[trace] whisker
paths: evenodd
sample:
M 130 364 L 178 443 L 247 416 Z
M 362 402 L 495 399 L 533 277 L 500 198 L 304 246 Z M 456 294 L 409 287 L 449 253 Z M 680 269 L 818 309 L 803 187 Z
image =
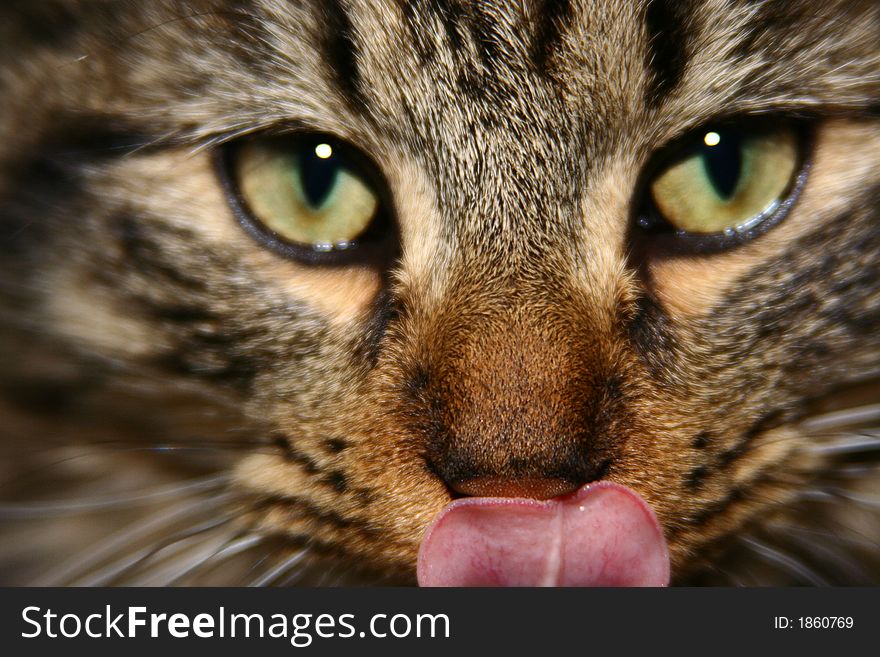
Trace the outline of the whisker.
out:
M 143 539 L 152 533 L 197 513 L 202 514 L 207 506 L 219 506 L 230 498 L 230 495 L 220 495 L 211 500 L 195 499 L 160 511 L 143 520 L 139 520 L 110 536 L 99 549 L 87 553 L 65 563 L 39 580 L 36 585 L 41 586 L 61 585 L 65 582 L 79 577 L 105 560 L 117 554 L 131 544 Z
M 171 497 L 178 497 L 184 494 L 214 490 L 228 484 L 228 477 L 224 475 L 197 479 L 181 484 L 160 487 L 139 495 L 116 497 L 109 499 L 96 498 L 66 503 L 58 501 L 42 503 L 7 505 L 0 504 L 0 520 L 42 518 L 50 516 L 106 510 L 115 510 L 126 507 L 134 507 L 147 504 Z
M 264 575 L 248 584 L 249 587 L 265 587 L 276 581 L 287 574 L 307 557 L 310 551 L 309 547 L 305 547 L 297 552 Z
M 871 404 L 809 417 L 800 423 L 801 428 L 808 432 L 822 431 L 839 427 L 842 428 L 854 425 L 880 421 L 880 404 Z
M 204 441 L 195 444 L 179 443 L 161 443 L 149 446 L 133 445 L 124 441 L 110 441 L 78 444 L 73 447 L 82 453 L 62 457 L 16 474 L 12 477 L 5 480 L 0 480 L 0 487 L 13 487 L 48 470 L 72 463 L 80 459 L 89 458 L 111 450 L 115 453 L 143 453 L 174 456 L 180 453 L 213 453 L 217 454 L 243 452 L 248 453 L 279 454 L 279 449 L 267 442 L 263 441 L 230 443 L 225 441 L 210 442 Z M 69 450 L 71 446 L 67 445 L 64 450 Z M 35 451 L 33 455 L 40 454 Z
M 829 476 L 838 478 L 849 479 L 862 479 L 871 476 L 880 476 L 880 467 L 876 464 L 866 464 L 857 463 L 853 464 L 843 464 L 829 472 Z
M 880 543 L 876 539 L 866 535 L 859 529 L 843 522 L 841 520 L 831 516 L 825 516 L 822 521 L 840 529 L 841 534 L 835 534 L 839 541 L 874 553 L 880 548 Z M 828 495 L 824 502 L 836 505 L 842 505 L 841 500 Z
M 333 563 L 322 573 L 321 577 L 317 580 L 316 586 L 321 587 L 329 586 L 328 582 L 338 573 L 339 563 Z M 290 584 L 286 579 L 284 582 L 285 585 Z
M 859 505 L 871 508 L 880 507 L 880 498 L 871 496 L 867 496 L 852 492 L 842 488 L 836 487 L 827 487 L 823 490 L 834 497 L 855 503 Z
M 131 572 L 163 551 L 191 538 L 197 537 L 212 530 L 227 525 L 235 516 L 217 518 L 176 533 L 157 544 L 150 545 L 138 551 L 134 554 L 112 563 L 103 569 L 91 574 L 88 578 L 75 581 L 74 585 L 83 586 L 96 586 L 105 585 Z
M 168 581 L 179 573 L 182 567 L 186 567 L 203 559 L 222 547 L 238 534 L 237 528 L 228 526 L 228 523 L 221 523 L 216 532 L 210 531 L 185 538 L 169 546 L 147 562 L 143 568 L 138 568 L 126 585 L 133 586 L 165 586 Z
M 750 537 L 741 537 L 740 542 L 749 548 L 767 562 L 779 566 L 784 570 L 815 586 L 830 586 L 827 581 L 804 563 L 785 553 Z
M 858 560 L 854 558 L 843 548 L 847 542 L 835 534 L 813 530 L 795 526 L 787 526 L 784 531 L 786 538 L 795 542 L 803 549 L 811 553 L 836 567 L 838 571 L 850 577 L 853 582 L 865 581 L 869 576 Z
M 177 574 L 170 580 L 164 583 L 164 586 L 173 586 L 178 583 L 185 577 L 193 573 L 206 566 L 214 566 L 218 565 L 224 561 L 264 542 L 268 538 L 264 535 L 255 533 L 242 536 L 238 534 L 238 538 L 233 537 L 232 541 L 227 543 L 196 563 L 191 565 Z
M 868 433 L 854 434 L 847 438 L 817 445 L 813 445 L 807 448 L 808 451 L 819 456 L 843 456 L 855 454 L 865 454 L 880 451 L 880 435 L 875 435 Z
M 727 581 L 727 585 L 742 588 L 748 586 L 740 575 L 733 573 L 717 564 L 710 564 L 708 567 L 708 571 L 716 574 L 723 578 Z

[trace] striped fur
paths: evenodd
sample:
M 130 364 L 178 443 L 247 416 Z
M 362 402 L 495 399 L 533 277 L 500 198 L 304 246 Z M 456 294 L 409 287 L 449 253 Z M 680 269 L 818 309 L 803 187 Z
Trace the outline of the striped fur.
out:
M 0 356 L 1 577 L 4 583 L 255 583 L 412 582 L 420 534 L 451 496 L 442 480 L 464 472 L 613 479 L 636 489 L 655 508 L 670 542 L 676 583 L 876 583 L 880 578 L 877 378 L 880 364 L 880 6 L 869 0 L 830 0 L 819 9 L 805 0 L 496 0 L 155 0 L 6 1 L 0 11 Z M 278 257 L 240 231 L 218 180 L 213 153 L 242 134 L 284 129 L 319 130 L 356 144 L 379 164 L 393 199 L 401 246 L 400 258 L 386 267 L 316 268 Z M 796 117 L 812 126 L 814 141 L 806 187 L 783 224 L 729 252 L 700 256 L 667 253 L 635 233 L 633 218 L 647 168 L 658 151 L 692 129 L 717 119 L 766 115 Z

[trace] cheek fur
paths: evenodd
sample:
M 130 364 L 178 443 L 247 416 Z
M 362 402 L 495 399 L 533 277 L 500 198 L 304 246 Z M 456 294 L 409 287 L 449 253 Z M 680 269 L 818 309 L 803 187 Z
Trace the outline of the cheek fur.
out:
M 8 92 L 0 126 L 0 458 L 3 499 L 28 512 L 0 520 L 0 583 L 66 585 L 413 583 L 423 533 L 455 498 L 471 493 L 555 495 L 600 478 L 650 504 L 668 545 L 674 584 L 864 584 L 880 580 L 876 510 L 880 307 L 876 7 L 835 1 L 820 13 L 806 0 L 753 6 L 656 2 L 636 12 L 628 3 L 468 3 L 451 13 L 445 3 L 287 3 L 254 1 L 244 13 L 219 0 L 191 2 L 132 3 L 108 13 L 94 3 L 14 3 L 0 41 L 0 70 Z M 639 258 L 631 241 L 638 184 L 651 153 L 698 126 L 726 117 L 778 114 L 813 120 L 819 126 L 807 184 L 787 220 L 743 247 L 706 257 Z M 245 233 L 227 203 L 209 153 L 219 143 L 267 130 L 329 133 L 375 158 L 392 196 L 402 252 L 383 266 L 315 267 L 278 256 Z

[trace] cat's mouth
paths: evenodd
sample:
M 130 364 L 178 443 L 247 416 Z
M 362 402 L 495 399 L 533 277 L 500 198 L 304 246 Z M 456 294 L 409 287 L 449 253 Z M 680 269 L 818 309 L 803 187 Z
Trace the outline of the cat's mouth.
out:
M 418 581 L 421 586 L 666 586 L 670 571 L 667 545 L 656 517 L 644 500 L 629 488 L 607 481 L 584 486 L 573 494 L 546 501 L 510 498 L 464 498 L 449 504 L 429 526 L 420 546 L 418 562 Z

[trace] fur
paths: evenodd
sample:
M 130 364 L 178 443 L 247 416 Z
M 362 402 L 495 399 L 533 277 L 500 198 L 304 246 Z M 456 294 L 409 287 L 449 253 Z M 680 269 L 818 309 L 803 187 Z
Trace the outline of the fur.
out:
M 4 583 L 101 584 L 413 582 L 418 543 L 427 524 L 452 498 L 448 484 L 474 477 L 530 481 L 611 479 L 637 490 L 656 511 L 670 544 L 675 583 L 877 583 L 880 579 L 877 379 L 880 361 L 880 5 L 868 0 L 829 0 L 819 10 L 807 0 L 528 0 L 223 0 L 124 2 L 101 0 L 6 1 L 0 11 L 0 350 L 1 575 Z M 246 133 L 303 129 L 331 133 L 370 154 L 387 182 L 399 231 L 400 257 L 385 266 L 312 267 L 276 255 L 240 230 L 216 173 L 215 150 Z M 803 120 L 814 134 L 805 189 L 784 221 L 760 237 L 715 255 L 670 254 L 636 234 L 633 218 L 654 156 L 682 135 L 714 120 L 769 115 Z

